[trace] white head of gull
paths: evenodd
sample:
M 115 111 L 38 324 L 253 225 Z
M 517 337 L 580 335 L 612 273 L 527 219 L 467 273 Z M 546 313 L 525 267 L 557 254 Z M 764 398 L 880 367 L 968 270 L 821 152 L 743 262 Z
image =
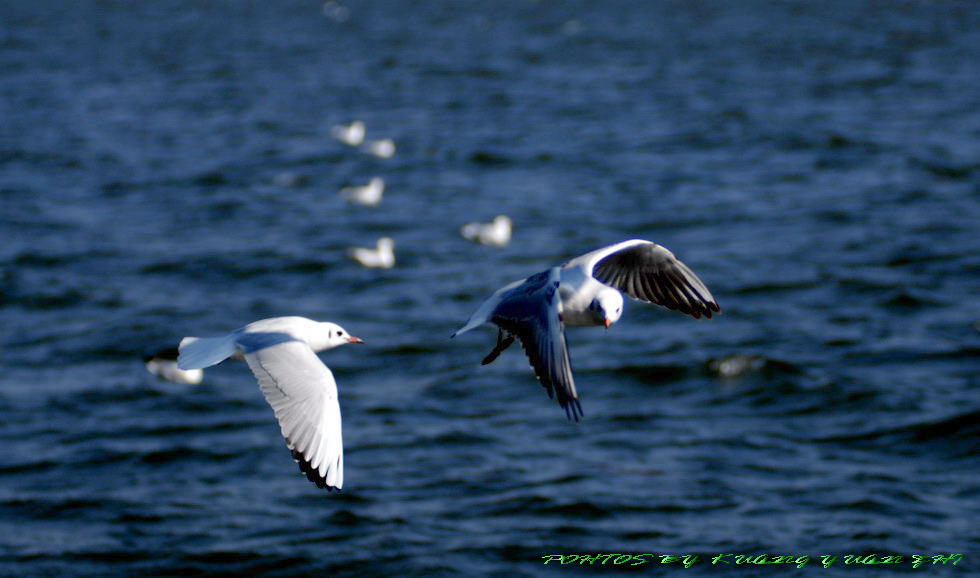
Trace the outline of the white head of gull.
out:
M 340 410 L 337 389 L 332 372 L 319 360 L 316 353 L 349 343 L 362 343 L 361 339 L 352 336 L 339 325 L 292 316 L 266 319 L 254 322 L 221 337 L 206 338 L 186 337 L 180 342 L 178 364 L 182 370 L 204 369 L 228 358 L 244 358 L 254 374 L 267 401 L 273 409 L 287 446 L 307 478 L 321 488 L 340 490 L 343 484 L 343 449 Z
M 356 247 L 350 248 L 348 253 L 351 258 L 365 267 L 372 268 L 390 268 L 394 266 L 395 261 L 394 250 L 394 241 L 389 237 L 383 237 L 377 240 L 377 245 L 375 249 Z
M 510 218 L 505 215 L 498 215 L 491 223 L 469 223 L 461 227 L 460 234 L 467 239 L 484 245 L 497 246 L 504 246 L 508 244 L 511 239 L 512 233 L 512 222 Z
M 348 126 L 340 125 L 332 126 L 331 133 L 334 138 L 347 145 L 355 147 L 360 146 L 364 141 L 366 133 L 365 125 L 361 120 L 356 120 Z
M 650 241 L 633 239 L 596 250 L 522 280 L 506 285 L 494 293 L 452 337 L 486 323 L 498 326 L 497 346 L 482 360 L 484 365 L 491 362 L 516 339 L 520 339 L 534 371 L 550 397 L 556 398 L 568 417 L 577 421 L 583 414 L 574 381 L 564 330 L 565 326 L 609 326 L 619 320 L 623 310 L 623 293 L 634 299 L 656 304 L 700 319 L 722 311 L 702 281 L 667 249 Z
M 372 206 L 376 205 L 381 201 L 385 187 L 384 179 L 380 177 L 373 177 L 367 185 L 347 187 L 341 189 L 340 194 L 349 202 L 362 205 Z

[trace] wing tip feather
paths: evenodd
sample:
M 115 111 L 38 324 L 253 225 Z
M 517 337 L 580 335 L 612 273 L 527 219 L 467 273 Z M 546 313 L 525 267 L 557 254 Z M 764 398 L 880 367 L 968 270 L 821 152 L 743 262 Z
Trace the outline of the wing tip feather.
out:
M 307 458 L 294 448 L 291 452 L 293 458 L 297 463 L 301 472 L 305 474 L 308 480 L 316 485 L 319 489 L 325 489 L 329 492 L 337 491 L 341 492 L 341 487 L 331 485 L 327 480 L 325 476 L 321 476 L 318 470 L 312 467 Z

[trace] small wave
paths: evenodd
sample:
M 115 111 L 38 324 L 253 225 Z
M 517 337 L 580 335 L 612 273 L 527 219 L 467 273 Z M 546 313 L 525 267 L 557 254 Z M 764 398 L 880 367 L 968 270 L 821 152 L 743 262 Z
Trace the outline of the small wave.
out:
M 624 365 L 613 368 L 600 371 L 615 375 L 632 377 L 641 381 L 661 383 L 681 380 L 688 376 L 691 371 L 689 367 L 682 365 Z M 601 370 L 590 370 L 583 369 L 576 372 L 585 375 L 583 374 L 597 373 Z
M 881 306 L 892 309 L 916 309 L 941 305 L 941 303 L 935 299 L 914 292 L 906 289 L 896 291 L 892 292 L 884 297 L 880 302 Z
M 341 508 L 330 515 L 327 520 L 330 524 L 339 526 L 350 527 L 367 524 L 373 521 L 367 516 L 357 514 L 346 508 Z
M 571 503 L 551 506 L 540 509 L 539 512 L 545 514 L 560 515 L 564 517 L 591 519 L 597 519 L 606 518 L 612 516 L 611 511 L 598 505 L 588 501 L 580 501 Z
M 964 457 L 980 453 L 980 410 L 941 419 L 909 424 L 897 427 L 876 429 L 852 434 L 845 434 L 816 438 L 814 442 L 852 444 L 864 442 L 879 444 L 884 443 L 890 447 L 902 446 L 899 442 L 933 444 L 945 451 L 950 451 L 955 455 Z
M 980 169 L 980 163 L 971 163 L 955 164 L 955 163 L 921 159 L 914 159 L 909 163 L 914 166 L 924 170 L 933 176 L 947 180 L 970 180 Z
M 94 512 L 110 512 L 120 510 L 125 505 L 117 500 L 102 500 L 78 498 L 68 498 L 64 499 L 18 499 L 5 501 L 0 504 L 0 510 L 17 518 L 52 519 L 69 519 L 86 518 Z
M 406 343 L 395 346 L 386 348 L 378 353 L 382 355 L 428 355 L 442 352 L 445 349 L 425 345 L 418 343 Z
M 793 291 L 818 287 L 822 284 L 822 280 L 815 278 L 811 279 L 790 280 L 778 282 L 769 282 L 745 285 L 731 289 L 728 293 L 742 295 L 763 294 L 786 291 Z
M 167 573 L 174 575 L 189 575 L 213 573 L 223 575 L 263 575 L 272 573 L 279 574 L 311 565 L 317 560 L 300 556 L 270 556 L 265 553 L 236 550 L 234 551 L 215 551 L 203 553 L 184 554 L 174 559 L 168 560 L 166 564 Z
M 513 161 L 507 154 L 501 151 L 485 150 L 477 150 L 470 154 L 468 160 L 472 163 L 487 166 L 511 164 Z
M 235 452 L 225 452 L 207 451 L 199 449 L 186 447 L 179 447 L 154 451 L 138 454 L 141 463 L 149 465 L 164 465 L 176 462 L 205 459 L 209 462 L 224 462 L 233 460 L 241 457 L 239 453 Z
M 424 438 L 413 444 L 414 447 L 424 447 L 428 446 L 437 447 L 441 447 L 445 444 L 450 444 L 454 446 L 458 446 L 492 444 L 497 440 L 483 436 L 476 435 L 471 433 L 455 431 L 439 433 L 432 437 Z

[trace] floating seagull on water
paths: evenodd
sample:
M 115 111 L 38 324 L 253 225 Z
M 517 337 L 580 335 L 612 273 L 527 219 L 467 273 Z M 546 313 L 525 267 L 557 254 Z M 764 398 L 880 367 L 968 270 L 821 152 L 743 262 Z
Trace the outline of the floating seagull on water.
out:
M 394 241 L 388 237 L 383 237 L 378 240 L 376 249 L 353 247 L 349 249 L 349 256 L 363 266 L 371 268 L 389 268 L 393 267 L 395 260 L 394 251 Z
M 381 158 L 389 158 L 394 155 L 396 149 L 395 144 L 391 139 L 384 139 L 380 140 L 367 142 L 364 149 L 371 154 Z
M 203 379 L 203 369 L 181 370 L 177 365 L 178 351 L 177 347 L 170 347 L 161 350 L 154 354 L 150 355 L 144 357 L 145 366 L 148 372 L 163 379 L 178 383 L 182 383 L 190 385 L 197 385 L 201 383 Z
M 663 306 L 698 318 L 722 311 L 703 282 L 667 249 L 649 241 L 636 239 L 626 241 L 591 252 L 525 279 L 507 285 L 495 292 L 452 337 L 486 323 L 498 326 L 497 346 L 482 361 L 483 366 L 490 363 L 518 337 L 538 378 L 550 397 L 555 397 L 570 419 L 578 420 L 583 414 L 575 386 L 564 330 L 565 325 L 580 326 L 603 325 L 607 328 L 621 317 L 624 302 L 621 291 L 632 298 Z
M 740 354 L 732 354 L 723 357 L 709 360 L 707 364 L 708 370 L 720 377 L 727 378 L 736 377 L 746 373 L 760 369 L 766 365 L 766 359 L 760 355 Z
M 485 245 L 500 246 L 504 246 L 508 244 L 511 238 L 512 232 L 512 222 L 510 218 L 504 215 L 499 215 L 490 223 L 469 223 L 460 228 L 460 232 L 463 237 L 469 240 Z
M 208 338 L 186 337 L 180 343 L 179 367 L 184 370 L 201 369 L 214 365 L 228 358 L 244 358 L 253 372 L 268 403 L 272 406 L 287 445 L 303 473 L 320 488 L 341 490 L 343 482 L 343 453 L 340 410 L 336 384 L 330 371 L 315 354 L 348 343 L 362 343 L 361 339 L 350 335 L 338 325 L 328 322 L 318 322 L 301 317 L 279 317 L 256 321 L 222 337 Z
M 292 171 L 286 171 L 276 175 L 271 181 L 274 186 L 285 188 L 297 187 L 305 184 L 309 182 L 309 177 Z
M 382 177 L 375 177 L 370 180 L 368 184 L 363 186 L 355 186 L 342 188 L 339 193 L 350 202 L 358 204 L 371 206 L 376 205 L 381 201 L 385 187 L 385 183 Z
M 348 126 L 340 125 L 332 126 L 331 133 L 334 138 L 350 146 L 356 147 L 361 145 L 364 141 L 366 131 L 364 123 L 357 119 Z

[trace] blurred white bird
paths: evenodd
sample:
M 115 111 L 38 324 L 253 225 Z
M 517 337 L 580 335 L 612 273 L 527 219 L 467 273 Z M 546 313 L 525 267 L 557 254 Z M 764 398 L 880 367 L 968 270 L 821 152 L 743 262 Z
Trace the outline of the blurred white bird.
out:
M 350 146 L 356 147 L 361 145 L 364 141 L 366 130 L 364 123 L 360 120 L 356 120 L 348 126 L 340 125 L 332 126 L 331 133 L 334 138 Z
M 394 250 L 394 241 L 388 237 L 383 237 L 378 240 L 376 249 L 353 247 L 349 249 L 349 256 L 363 266 L 371 268 L 392 268 L 395 262 Z
M 499 215 L 490 223 L 468 223 L 460 228 L 460 232 L 463 237 L 469 240 L 485 245 L 500 246 L 504 246 L 508 244 L 511 238 L 512 232 L 512 222 L 510 218 L 504 215 Z
M 331 0 L 323 4 L 322 11 L 325 16 L 334 20 L 337 22 L 344 22 L 350 17 L 350 11 L 347 7 L 342 5 L 337 2 Z
M 301 317 L 279 317 L 257 321 L 221 337 L 209 338 L 186 337 L 180 342 L 178 366 L 183 370 L 199 370 L 216 364 L 230 357 L 245 359 L 254 374 L 267 401 L 272 407 L 292 455 L 307 478 L 321 488 L 341 490 L 343 482 L 343 449 L 340 410 L 335 379 L 330 371 L 315 354 L 348 343 L 364 343 L 361 339 L 352 336 L 335 323 L 315 321 Z
M 395 144 L 391 139 L 383 139 L 381 140 L 368 142 L 365 146 L 365 150 L 371 154 L 381 158 L 389 158 L 394 155 L 396 149 Z
M 370 180 L 368 184 L 363 186 L 354 186 L 342 188 L 339 193 L 348 201 L 357 204 L 373 206 L 376 205 L 381 201 L 385 187 L 385 183 L 382 177 L 375 177 Z
M 191 385 L 197 385 L 201 383 L 203 379 L 203 369 L 197 369 L 185 370 L 179 369 L 177 361 L 178 355 L 178 349 L 175 347 L 170 347 L 161 350 L 154 354 L 150 355 L 144 357 L 145 366 L 148 372 L 156 376 L 169 381 Z
M 305 184 L 309 182 L 309 177 L 293 171 L 285 171 L 273 177 L 271 182 L 275 187 L 288 188 L 297 187 Z

